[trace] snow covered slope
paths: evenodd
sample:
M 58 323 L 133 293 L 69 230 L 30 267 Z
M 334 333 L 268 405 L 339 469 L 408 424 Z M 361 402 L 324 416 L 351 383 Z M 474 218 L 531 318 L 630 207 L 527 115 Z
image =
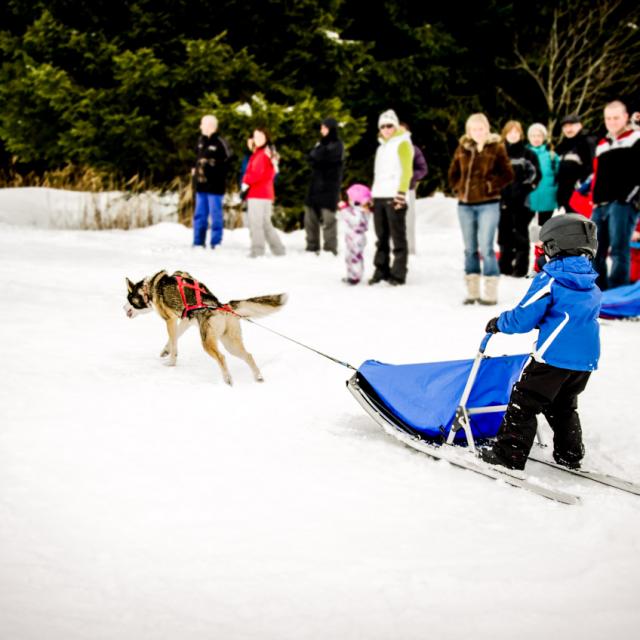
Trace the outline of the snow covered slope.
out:
M 163 323 L 152 313 L 129 321 L 123 312 L 125 276 L 136 280 L 162 269 L 185 269 L 207 284 L 221 300 L 287 291 L 291 300 L 281 312 L 259 322 L 358 366 L 367 357 L 398 364 L 472 357 L 490 316 L 517 303 L 529 282 L 503 278 L 498 309 L 463 307 L 462 246 L 453 202 L 444 198 L 420 201 L 417 256 L 412 256 L 406 287 L 343 285 L 343 256 L 306 254 L 302 232 L 286 235 L 287 257 L 249 260 L 247 230 L 227 231 L 217 251 L 191 249 L 191 230 L 169 222 L 136 231 L 71 231 L 13 226 L 11 207 L 2 209 L 0 229 L 1 327 L 0 444 L 0 638 L 15 640 L 227 640 L 535 638 L 632 638 L 640 625 L 640 498 L 568 478 L 565 486 L 584 495 L 582 506 L 566 507 L 426 458 L 383 434 L 344 388 L 350 371 L 249 324 L 243 326 L 245 339 L 267 381 L 257 385 L 245 364 L 229 355 L 234 387 L 227 387 L 193 330 L 182 337 L 177 367 L 166 368 L 158 355 L 166 339 Z M 607 323 L 602 326 L 603 359 L 580 403 L 589 461 L 595 466 L 640 479 L 640 434 L 637 418 L 638 323 Z M 529 349 L 534 336 L 496 336 L 489 351 L 503 353 Z M 370 273 L 374 237 L 370 231 L 366 272 Z

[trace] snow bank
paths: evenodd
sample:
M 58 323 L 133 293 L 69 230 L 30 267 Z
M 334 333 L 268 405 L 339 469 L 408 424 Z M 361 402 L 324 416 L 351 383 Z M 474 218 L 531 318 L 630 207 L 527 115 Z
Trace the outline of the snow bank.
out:
M 93 193 L 38 187 L 0 189 L 0 222 L 14 225 L 64 229 L 101 229 L 119 227 L 138 227 L 169 220 L 173 221 L 177 220 L 177 194 L 166 194 L 162 195 L 152 192 L 133 194 L 118 191 Z

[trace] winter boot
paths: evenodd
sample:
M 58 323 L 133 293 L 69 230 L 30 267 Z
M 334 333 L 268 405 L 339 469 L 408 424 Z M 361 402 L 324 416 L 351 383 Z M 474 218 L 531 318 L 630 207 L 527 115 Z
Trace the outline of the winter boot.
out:
M 499 276 L 484 276 L 484 294 L 479 301 L 482 305 L 497 305 L 497 293 Z
M 472 274 L 465 274 L 465 280 L 467 288 L 467 296 L 464 300 L 462 304 L 467 305 L 473 304 L 480 301 L 480 274 L 470 273 Z
M 524 478 L 524 464 L 517 464 L 514 462 L 503 458 L 497 450 L 493 447 L 481 448 L 478 453 L 481 460 L 486 463 L 503 469 L 504 470 L 509 472 L 516 477 Z

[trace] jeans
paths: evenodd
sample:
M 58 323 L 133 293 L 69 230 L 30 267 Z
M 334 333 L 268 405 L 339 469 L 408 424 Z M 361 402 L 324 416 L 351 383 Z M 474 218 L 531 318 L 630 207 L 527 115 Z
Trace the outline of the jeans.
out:
M 204 246 L 206 242 L 206 235 L 210 217 L 211 220 L 211 231 L 210 246 L 214 247 L 221 243 L 222 239 L 224 222 L 223 219 L 223 195 L 214 194 L 201 192 L 197 192 L 193 222 L 194 237 L 193 244 L 196 246 Z
M 629 283 L 630 269 L 630 245 L 631 239 L 638 215 L 631 204 L 616 201 L 607 204 L 595 207 L 591 218 L 597 228 L 598 247 L 594 263 L 594 268 L 599 274 L 596 282 L 602 290 L 618 287 Z M 607 257 L 610 246 L 611 268 L 609 274 L 607 267 Z
M 496 276 L 500 274 L 494 248 L 496 233 L 500 217 L 500 209 L 498 202 L 474 204 L 458 203 L 458 216 L 462 232 L 464 244 L 465 274 L 481 274 L 480 256 L 482 256 L 482 275 L 487 276 Z

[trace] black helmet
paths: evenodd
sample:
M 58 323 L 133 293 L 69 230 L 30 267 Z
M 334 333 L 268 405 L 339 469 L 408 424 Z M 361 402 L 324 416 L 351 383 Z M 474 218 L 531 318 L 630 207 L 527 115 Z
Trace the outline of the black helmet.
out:
M 597 240 L 596 225 L 590 220 L 579 214 L 573 213 L 555 215 L 547 221 L 540 230 L 539 239 L 543 244 L 545 254 L 550 258 L 560 255 L 588 255 L 591 259 L 595 257 L 597 246 Z

